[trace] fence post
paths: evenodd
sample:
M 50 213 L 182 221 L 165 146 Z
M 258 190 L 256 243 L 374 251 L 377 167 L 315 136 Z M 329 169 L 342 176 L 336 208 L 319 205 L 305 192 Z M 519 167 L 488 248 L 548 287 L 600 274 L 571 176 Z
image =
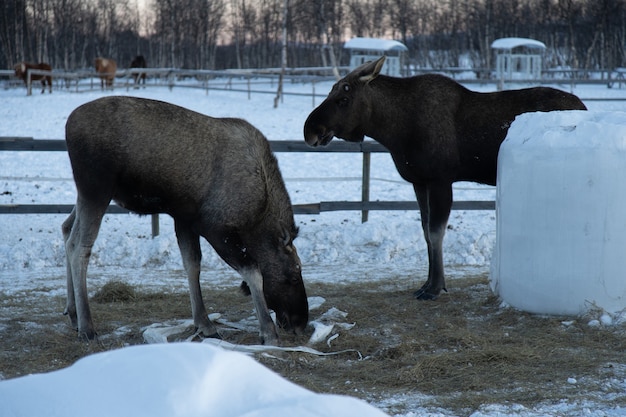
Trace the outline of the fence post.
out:
M 32 84 L 31 73 L 30 69 L 27 69 L 27 96 L 33 95 L 32 94 Z
M 157 214 L 152 214 L 151 216 L 152 230 L 152 236 L 153 238 L 159 235 L 160 231 L 159 228 L 159 215 Z
M 371 152 L 363 152 L 362 182 L 362 202 L 369 202 L 370 186 L 370 168 Z M 368 217 L 369 211 L 363 208 L 362 213 L 362 223 L 368 222 Z

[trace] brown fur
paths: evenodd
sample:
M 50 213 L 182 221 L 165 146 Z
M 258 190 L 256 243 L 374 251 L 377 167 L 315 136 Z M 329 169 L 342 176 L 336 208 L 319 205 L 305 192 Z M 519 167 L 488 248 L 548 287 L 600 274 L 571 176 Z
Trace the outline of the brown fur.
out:
M 52 67 L 46 63 L 42 63 L 34 64 L 25 62 L 21 62 L 14 67 L 16 77 L 17 77 L 23 80 L 26 85 L 28 81 L 28 70 L 33 69 L 47 71 L 52 71 Z M 40 80 L 42 85 L 42 95 L 45 91 L 46 85 L 47 83 L 49 90 L 49 92 L 52 93 L 52 79 L 51 75 L 31 74 L 31 81 L 35 81 Z
M 250 289 L 261 327 L 261 340 L 274 345 L 279 339 L 267 308 L 275 310 L 277 323 L 284 328 L 302 331 L 308 322 L 308 305 L 301 273 L 301 265 L 293 241 L 297 235 L 291 204 L 275 158 L 265 137 L 245 120 L 212 118 L 165 102 L 128 97 L 106 97 L 80 106 L 69 117 L 66 126 L 66 141 L 78 194 L 76 207 L 62 226 L 68 260 L 68 291 L 67 312 L 80 333 L 92 339 L 95 333 L 91 319 L 85 287 L 87 264 L 105 211 L 111 200 L 139 214 L 166 213 L 174 219 L 176 233 L 190 287 L 194 323 L 205 336 L 216 336 L 216 329 L 207 317 L 199 285 L 201 252 L 199 238 L 204 236 L 223 260 L 240 273 Z
M 94 62 L 95 70 L 101 80 L 101 89 L 112 89 L 113 87 L 117 69 L 117 65 L 115 60 L 108 58 L 97 57 Z

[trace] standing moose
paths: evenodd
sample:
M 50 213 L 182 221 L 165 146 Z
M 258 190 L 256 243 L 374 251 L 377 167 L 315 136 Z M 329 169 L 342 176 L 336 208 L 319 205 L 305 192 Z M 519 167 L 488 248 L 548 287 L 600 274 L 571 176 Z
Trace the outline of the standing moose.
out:
M 308 117 L 304 125 L 305 142 L 312 146 L 327 145 L 334 136 L 353 142 L 363 141 L 365 135 L 375 139 L 388 149 L 400 175 L 413 185 L 420 209 L 422 226 L 428 250 L 429 265 L 428 280 L 414 295 L 419 299 L 436 299 L 442 290 L 446 290 L 444 274 L 442 244 L 452 204 L 452 183 L 458 181 L 472 181 L 495 186 L 496 180 L 498 150 L 516 116 L 526 112 L 576 109 L 585 110 L 585 106 L 576 96 L 555 89 L 542 87 L 487 93 L 472 92 L 451 79 L 441 75 L 430 74 L 405 78 L 397 78 L 379 75 L 385 56 L 375 61 L 363 64 L 335 84 L 328 96 Z
M 28 88 L 28 74 L 29 70 L 35 70 L 52 71 L 52 67 L 46 63 L 39 63 L 35 64 L 22 62 L 14 66 L 15 76 L 22 79 Z M 47 83 L 49 90 L 49 92 L 52 93 L 52 79 L 51 75 L 31 74 L 31 81 L 35 81 L 40 80 L 42 85 L 42 95 L 45 91 L 46 85 Z
M 139 214 L 168 213 L 174 220 L 175 230 L 190 288 L 192 312 L 195 325 L 204 336 L 219 337 L 214 325 L 209 319 L 203 302 L 199 281 L 201 256 L 200 235 L 206 239 L 224 261 L 243 276 L 242 288 L 251 293 L 260 324 L 260 337 L 265 344 L 277 344 L 278 335 L 268 309 L 274 310 L 278 326 L 300 332 L 308 323 L 308 303 L 301 273 L 301 264 L 293 243 L 297 233 L 291 203 L 276 161 L 264 136 L 245 120 L 230 118 L 213 118 L 164 102 L 128 97 L 113 96 L 95 100 L 79 107 L 71 113 L 66 124 L 66 142 L 78 194 L 75 207 L 62 226 L 67 256 L 67 314 L 79 334 L 91 339 L 96 336 L 88 303 L 86 276 L 90 255 L 104 215 L 111 200 L 115 200 L 119 205 Z

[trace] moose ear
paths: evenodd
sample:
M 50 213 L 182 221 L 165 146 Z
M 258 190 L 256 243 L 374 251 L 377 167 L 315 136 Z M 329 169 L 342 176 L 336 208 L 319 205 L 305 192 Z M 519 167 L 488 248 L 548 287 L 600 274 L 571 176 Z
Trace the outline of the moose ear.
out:
M 384 55 L 376 61 L 371 61 L 365 64 L 358 68 L 359 72 L 358 73 L 360 82 L 369 83 L 378 76 L 381 70 L 386 58 Z
M 293 241 L 297 236 L 298 232 L 298 228 L 293 226 L 290 228 L 284 225 L 281 225 L 281 235 L 279 239 L 281 245 L 283 245 L 290 253 L 293 249 Z
M 287 247 L 292 241 L 292 238 L 288 228 L 284 225 L 281 225 L 281 229 L 280 242 L 283 246 Z

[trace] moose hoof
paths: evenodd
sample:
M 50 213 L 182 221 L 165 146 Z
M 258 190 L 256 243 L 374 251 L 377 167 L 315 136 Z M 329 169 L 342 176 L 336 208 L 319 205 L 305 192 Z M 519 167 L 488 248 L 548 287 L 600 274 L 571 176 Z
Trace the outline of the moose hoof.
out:
M 197 336 L 203 339 L 208 338 L 219 339 L 221 340 L 222 338 L 215 328 L 214 325 L 212 328 L 206 327 L 204 327 L 200 328 L 196 327 L 195 336 Z
M 439 295 L 441 292 L 441 290 L 436 291 L 432 291 L 430 287 L 426 285 L 425 285 L 413 293 L 416 299 L 421 300 L 434 300 L 438 299 Z M 447 292 L 448 291 L 444 288 L 443 287 L 443 291 Z
M 416 299 L 421 300 L 435 300 L 438 298 L 440 291 L 432 291 L 430 285 L 426 284 L 421 287 L 421 288 L 414 292 L 414 295 Z
M 415 298 L 419 300 L 435 300 L 438 298 L 438 294 L 434 294 L 430 293 L 423 289 L 420 289 L 414 292 L 414 294 Z
M 279 340 L 277 335 L 273 336 L 266 336 L 260 335 L 259 340 L 261 345 L 270 346 L 280 346 L 279 344 Z
M 205 335 L 205 334 L 196 330 L 192 335 L 187 337 L 185 340 L 195 342 L 201 342 L 204 340 L 209 339 L 213 339 L 222 340 L 222 337 L 216 332 L 209 335 Z
M 77 329 L 78 338 L 82 341 L 88 341 L 86 342 L 92 341 L 97 339 L 97 334 L 94 330 L 88 331 L 81 331 Z
M 216 332 L 215 333 L 208 335 L 209 336 L 203 335 L 203 337 L 208 338 L 217 339 L 222 340 L 222 338 L 220 334 Z

